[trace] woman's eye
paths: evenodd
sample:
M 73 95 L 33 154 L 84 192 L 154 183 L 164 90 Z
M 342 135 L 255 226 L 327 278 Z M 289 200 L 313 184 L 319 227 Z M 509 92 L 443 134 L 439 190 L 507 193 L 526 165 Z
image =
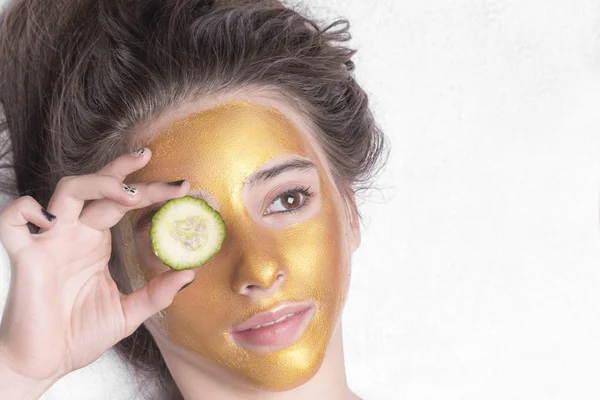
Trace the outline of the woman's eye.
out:
M 307 199 L 310 195 L 307 190 L 304 189 L 300 190 L 296 189 L 282 194 L 274 200 L 269 206 L 267 210 L 267 214 L 276 213 L 285 213 L 292 212 L 296 211 L 305 206 Z

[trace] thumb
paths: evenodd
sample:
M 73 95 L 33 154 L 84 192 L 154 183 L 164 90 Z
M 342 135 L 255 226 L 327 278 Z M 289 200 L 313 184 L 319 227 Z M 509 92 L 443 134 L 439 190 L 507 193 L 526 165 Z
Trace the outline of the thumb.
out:
M 137 327 L 153 315 L 167 307 L 172 303 L 174 297 L 182 287 L 192 282 L 195 278 L 195 273 L 189 270 L 183 271 L 175 271 L 171 270 L 154 277 L 143 287 L 127 296 L 123 296 L 121 301 L 125 319 L 125 337 L 133 333 Z

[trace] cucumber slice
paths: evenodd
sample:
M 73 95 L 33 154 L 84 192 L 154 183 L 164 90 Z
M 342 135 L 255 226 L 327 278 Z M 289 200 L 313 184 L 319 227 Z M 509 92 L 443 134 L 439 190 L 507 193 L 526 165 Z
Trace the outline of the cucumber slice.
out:
M 153 217 L 150 232 L 150 237 L 153 251 L 160 260 L 174 270 L 181 270 L 201 266 L 219 251 L 226 234 L 225 224 L 220 214 L 215 210 L 204 200 L 189 196 L 169 200 L 159 209 Z

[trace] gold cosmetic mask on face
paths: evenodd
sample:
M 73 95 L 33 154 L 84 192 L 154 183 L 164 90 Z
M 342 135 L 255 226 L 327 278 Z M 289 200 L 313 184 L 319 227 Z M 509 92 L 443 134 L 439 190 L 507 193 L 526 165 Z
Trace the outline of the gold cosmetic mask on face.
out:
M 227 233 L 220 252 L 205 264 L 195 269 L 196 279 L 189 287 L 177 294 L 172 304 L 161 315 L 159 328 L 169 340 L 196 355 L 204 362 L 213 363 L 256 387 L 271 390 L 286 390 L 303 384 L 318 371 L 334 329 L 340 316 L 348 287 L 350 251 L 347 238 L 347 224 L 342 201 L 324 165 L 309 141 L 286 116 L 277 110 L 246 101 L 235 101 L 190 115 L 177 121 L 147 144 L 153 154 L 148 166 L 128 177 L 127 182 L 173 181 L 186 178 L 191 185 L 191 192 L 202 191 L 215 201 L 225 222 Z M 286 348 L 265 354 L 251 351 L 237 344 L 230 336 L 232 328 L 259 312 L 269 310 L 281 303 L 313 301 L 316 312 L 300 339 Z M 294 187 L 295 180 L 284 179 L 286 173 L 250 189 L 247 179 L 266 163 L 275 164 L 292 158 L 310 160 L 318 168 L 301 176 L 314 176 L 310 191 L 316 193 L 305 208 L 293 214 L 263 216 L 264 209 L 287 189 Z M 152 253 L 147 227 L 136 235 L 137 263 L 128 263 L 127 272 L 132 281 L 147 280 L 169 269 Z M 258 298 L 241 293 L 240 288 L 251 283 L 267 289 L 273 286 L 279 274 L 283 274 L 283 281 L 270 296 Z M 301 183 L 308 178 L 296 178 Z

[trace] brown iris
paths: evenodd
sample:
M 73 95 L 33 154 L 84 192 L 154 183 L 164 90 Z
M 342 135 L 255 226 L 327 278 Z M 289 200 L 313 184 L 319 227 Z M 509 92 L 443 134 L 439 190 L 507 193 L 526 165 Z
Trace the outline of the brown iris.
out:
M 286 194 L 280 197 L 281 199 L 282 197 L 282 203 L 283 207 L 289 210 L 290 209 L 294 209 L 299 207 L 301 200 L 301 195 L 298 191 L 294 193 Z

